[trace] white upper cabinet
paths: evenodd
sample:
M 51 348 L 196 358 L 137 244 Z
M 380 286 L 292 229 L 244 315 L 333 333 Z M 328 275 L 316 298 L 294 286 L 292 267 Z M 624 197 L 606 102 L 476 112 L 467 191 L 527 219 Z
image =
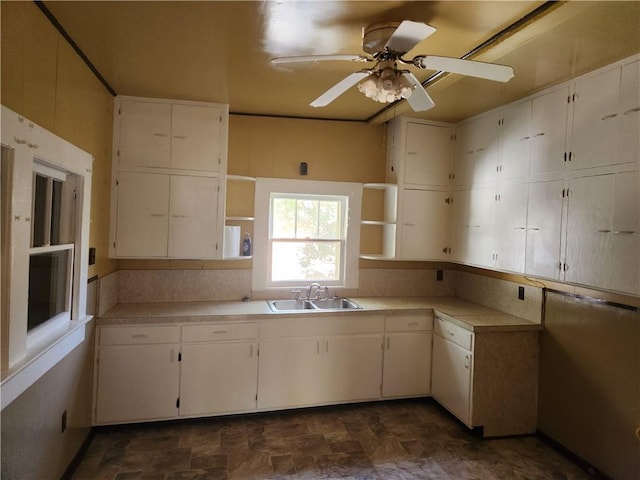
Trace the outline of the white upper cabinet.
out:
M 174 258 L 205 259 L 221 257 L 224 220 L 224 206 L 228 119 L 228 106 L 212 103 L 132 97 L 115 98 L 114 120 L 113 177 L 109 253 L 111 257 L 138 258 Z
M 116 113 L 120 118 L 119 140 L 117 146 L 120 168 L 131 167 L 154 167 L 215 172 L 219 170 L 224 149 L 225 140 L 222 136 L 225 108 L 218 106 L 187 105 L 122 99 Z
M 560 271 L 562 214 L 565 192 L 563 180 L 550 180 L 552 181 L 534 182 L 529 184 L 529 197 L 527 209 L 527 222 L 525 262 L 525 274 L 553 279 L 558 279 Z
M 516 104 L 503 110 L 500 121 L 501 139 L 501 148 L 500 163 L 496 166 L 497 178 L 499 181 L 515 179 L 522 179 L 528 177 L 529 173 L 530 152 L 531 142 L 531 101 Z
M 450 160 L 451 156 L 451 135 L 452 131 L 450 127 L 423 124 L 414 122 L 406 122 L 406 137 L 404 161 L 403 178 L 405 185 L 444 186 L 448 186 L 451 172 Z
M 116 156 L 119 160 L 119 167 L 170 167 L 171 159 L 171 105 L 166 103 L 154 103 L 123 100 L 120 104 L 117 113 L 120 117 L 119 129 L 115 132 L 119 135 L 119 141 L 116 146 L 117 150 Z
M 640 157 L 640 142 L 639 138 L 640 126 L 640 60 L 622 66 L 620 106 L 620 124 L 619 139 L 620 145 L 625 147 L 619 149 L 619 163 L 630 163 L 637 162 Z
M 172 135 L 171 139 L 172 153 L 171 167 L 175 168 L 204 171 L 218 171 L 221 163 L 223 145 L 221 141 L 222 120 L 224 113 L 222 108 L 214 106 L 172 105 Z
M 498 190 L 495 196 L 494 221 L 494 264 L 496 269 L 520 273 L 524 272 L 525 258 L 528 184 L 517 183 L 508 185 L 502 185 Z
M 637 162 L 640 150 L 638 139 L 640 108 L 640 60 L 623 66 L 606 70 L 600 73 L 576 81 L 574 101 L 572 142 L 571 149 L 571 167 L 575 169 L 596 167 Z
M 458 186 L 466 186 L 488 182 L 495 180 L 496 169 L 499 163 L 500 145 L 500 133 L 499 128 L 500 118 L 498 112 L 494 111 L 459 127 L 456 135 L 457 141 L 455 158 L 454 183 Z
M 544 94 L 531 100 L 530 161 L 530 177 L 563 171 L 566 160 L 566 138 L 568 115 L 569 86 L 565 86 Z

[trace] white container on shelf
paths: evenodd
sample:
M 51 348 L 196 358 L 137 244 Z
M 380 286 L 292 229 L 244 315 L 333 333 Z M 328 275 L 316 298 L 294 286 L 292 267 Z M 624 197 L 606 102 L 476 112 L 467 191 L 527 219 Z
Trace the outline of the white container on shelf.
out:
M 237 257 L 240 256 L 241 228 L 240 226 L 225 226 L 224 235 L 224 249 L 223 253 L 225 258 Z

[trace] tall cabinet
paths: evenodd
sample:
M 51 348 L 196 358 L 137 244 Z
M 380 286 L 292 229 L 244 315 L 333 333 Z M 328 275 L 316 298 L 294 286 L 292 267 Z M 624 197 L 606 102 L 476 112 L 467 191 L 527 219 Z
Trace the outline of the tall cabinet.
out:
M 448 258 L 449 246 L 449 224 L 451 200 L 450 196 L 452 127 L 450 125 L 403 117 L 399 117 L 388 124 L 387 145 L 387 184 L 364 185 L 365 195 L 367 189 L 384 190 L 384 217 L 382 221 L 382 245 L 383 257 L 399 260 L 443 260 Z M 370 220 L 364 224 L 372 224 Z
M 224 202 L 228 124 L 228 106 L 208 103 L 120 96 L 115 99 L 112 192 L 112 217 L 110 233 L 110 256 L 120 258 L 220 258 L 222 254 L 222 236 L 224 221 Z

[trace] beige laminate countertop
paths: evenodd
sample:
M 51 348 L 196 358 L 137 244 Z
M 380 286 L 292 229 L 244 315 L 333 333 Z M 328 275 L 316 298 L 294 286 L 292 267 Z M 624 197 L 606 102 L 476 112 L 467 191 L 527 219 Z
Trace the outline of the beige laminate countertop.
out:
M 304 315 L 336 315 L 347 316 L 380 313 L 388 315 L 398 314 L 404 311 L 418 312 L 422 310 L 430 313 L 434 311 L 465 329 L 476 332 L 519 331 L 542 330 L 541 324 L 454 297 L 349 297 L 362 306 L 362 310 L 338 312 L 306 311 L 302 313 L 272 312 L 265 300 L 243 301 L 189 302 L 127 304 L 118 304 L 96 321 L 98 326 L 113 325 L 155 324 L 199 322 L 240 321 L 267 319 L 279 316 Z

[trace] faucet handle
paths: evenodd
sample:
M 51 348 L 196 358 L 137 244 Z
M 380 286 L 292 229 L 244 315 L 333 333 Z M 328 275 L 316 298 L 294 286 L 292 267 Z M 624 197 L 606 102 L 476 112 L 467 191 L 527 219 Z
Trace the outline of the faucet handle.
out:
M 301 291 L 298 289 L 293 289 L 295 290 L 291 290 L 291 293 L 295 295 L 295 299 L 296 301 L 300 301 L 301 299 Z

